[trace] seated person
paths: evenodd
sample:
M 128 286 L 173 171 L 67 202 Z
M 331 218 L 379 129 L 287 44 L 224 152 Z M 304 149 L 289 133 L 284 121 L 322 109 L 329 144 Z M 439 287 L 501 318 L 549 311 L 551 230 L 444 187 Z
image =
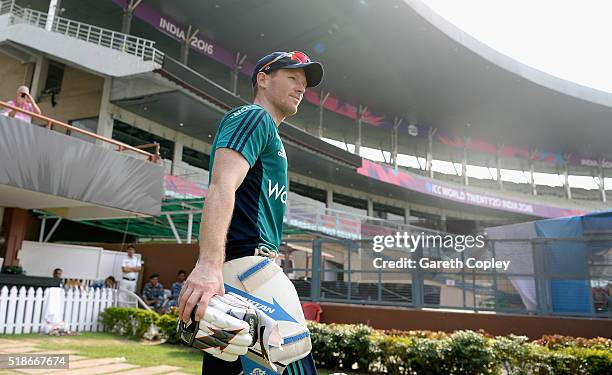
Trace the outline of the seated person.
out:
M 143 299 L 146 304 L 151 307 L 157 311 L 160 311 L 163 305 L 164 301 L 164 294 L 165 296 L 163 285 L 159 281 L 159 275 L 156 273 L 152 273 L 149 278 L 149 282 L 146 283 L 143 290 Z
M 104 287 L 109 288 L 115 288 L 116 284 L 116 281 L 114 277 L 113 276 L 109 276 L 105 279 L 104 286 Z
M 177 281 L 172 284 L 171 289 L 171 295 L 169 303 L 168 302 L 168 307 L 177 306 L 178 306 L 178 300 L 181 289 L 186 278 L 186 273 L 184 270 L 180 270 L 178 273 L 177 277 Z
M 83 287 L 83 284 L 77 279 L 67 279 L 64 285 L 67 288 L 79 288 Z
M 57 279 L 61 279 L 62 278 L 63 270 L 60 268 L 55 268 L 53 271 L 52 277 Z
M 64 282 L 63 275 L 63 270 L 60 268 L 55 268 L 53 271 L 53 278 L 55 279 L 59 279 L 63 280 L 60 283 L 60 287 L 71 288 L 77 288 L 82 287 L 82 285 L 80 281 L 76 279 L 65 279 L 65 281 Z
M 104 280 L 99 280 L 92 284 L 91 287 L 94 288 L 109 288 L 114 289 L 116 285 L 116 281 L 114 277 L 113 276 L 109 276 Z
M 64 282 L 62 278 L 63 270 L 60 268 L 56 268 L 53 270 L 52 277 L 55 279 L 59 279 L 59 287 L 64 287 Z

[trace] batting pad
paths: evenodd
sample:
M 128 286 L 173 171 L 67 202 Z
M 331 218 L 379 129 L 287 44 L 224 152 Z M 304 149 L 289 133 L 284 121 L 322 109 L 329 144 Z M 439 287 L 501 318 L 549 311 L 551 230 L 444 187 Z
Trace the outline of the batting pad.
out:
M 280 347 L 269 347 L 269 362 L 284 366 L 305 357 L 310 353 L 312 346 L 309 333 L 298 296 L 293 284 L 276 263 L 268 258 L 257 256 L 249 256 L 226 262 L 223 267 L 223 274 L 226 293 L 231 292 L 245 298 L 260 311 L 277 322 L 282 340 Z M 256 345 L 249 352 L 265 357 L 260 346 Z

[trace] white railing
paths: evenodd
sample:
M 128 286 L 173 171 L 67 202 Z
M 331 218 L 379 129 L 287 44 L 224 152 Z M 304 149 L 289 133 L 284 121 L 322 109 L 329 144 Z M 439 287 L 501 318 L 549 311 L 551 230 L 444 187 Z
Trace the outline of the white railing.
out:
M 43 332 L 46 326 L 45 315 L 49 301 L 50 289 L 20 287 L 19 289 L 14 286 L 10 289 L 5 286 L 0 289 L 0 334 L 22 334 Z M 99 320 L 99 314 L 107 308 L 115 305 L 116 295 L 116 290 L 103 288 L 93 289 L 71 288 L 64 291 L 63 306 L 63 314 L 64 328 L 69 331 L 88 332 L 95 332 L 102 330 L 103 326 Z
M 103 28 L 56 16 L 53 20 L 51 27 L 51 31 L 101 46 L 127 53 L 138 57 L 145 61 L 152 61 L 159 64 L 163 63 L 164 54 L 154 47 L 155 42 L 150 40 L 145 39 Z M 15 24 L 20 23 L 25 23 L 40 28 L 46 28 L 47 24 L 47 13 L 42 12 L 19 6 L 13 1 L 4 1 L 0 3 L 0 14 L 12 14 L 11 23 Z
M 15 6 L 14 1 L 0 1 L 0 15 L 10 13 L 12 13 L 12 10 L 14 6 Z
M 428 234 L 442 233 L 438 231 L 409 224 L 405 224 L 394 221 L 370 217 L 353 213 L 338 210 L 307 205 L 294 205 L 288 204 L 283 222 L 302 229 L 314 231 L 345 239 L 358 240 L 376 234 L 395 234 L 396 232 L 419 233 L 424 232 Z
M 119 307 L 137 308 L 139 307 L 149 311 L 153 311 L 153 309 L 144 302 L 140 296 L 133 292 L 123 289 L 116 289 L 116 306 Z
M 163 159 L 162 162 L 164 166 L 166 174 L 178 177 L 186 181 L 196 184 L 203 189 L 207 189 L 208 185 L 209 175 L 209 171 L 204 169 L 193 166 L 187 163 L 182 161 L 174 163 L 170 160 L 166 159 Z

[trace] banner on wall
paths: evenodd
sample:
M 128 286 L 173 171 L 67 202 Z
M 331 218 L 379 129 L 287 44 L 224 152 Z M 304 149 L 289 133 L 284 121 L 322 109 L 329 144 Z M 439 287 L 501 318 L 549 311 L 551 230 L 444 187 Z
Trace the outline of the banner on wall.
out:
M 415 191 L 453 201 L 471 205 L 530 215 L 545 218 L 551 218 L 586 214 L 584 210 L 572 210 L 551 206 L 526 202 L 492 195 L 484 194 L 465 188 L 460 188 L 444 184 L 435 180 L 411 174 L 364 159 L 362 162 L 362 167 L 357 170 L 359 174 L 385 182 Z
M 189 26 L 182 23 L 168 16 L 162 14 L 156 9 L 143 2 L 135 9 L 134 14 L 136 17 L 147 23 L 168 36 L 180 42 L 184 42 L 188 36 Z M 207 37 L 201 30 L 193 36 L 190 42 L 190 48 L 195 51 L 227 66 L 233 67 L 235 63 L 235 53 L 232 53 L 216 43 L 212 39 Z M 255 65 L 245 62 L 242 66 L 241 72 L 250 75 Z M 125 9 L 127 2 L 126 0 L 111 0 L 117 5 Z M 191 27 L 198 28 L 197 24 Z

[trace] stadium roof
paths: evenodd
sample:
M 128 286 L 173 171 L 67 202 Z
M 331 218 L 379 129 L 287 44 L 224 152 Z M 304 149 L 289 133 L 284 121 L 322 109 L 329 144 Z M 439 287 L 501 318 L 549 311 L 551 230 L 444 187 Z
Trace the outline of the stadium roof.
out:
M 238 51 L 246 55 L 251 63 L 259 56 L 269 51 L 301 49 L 324 64 L 326 73 L 321 89 L 348 103 L 366 105 L 370 111 L 392 118 L 396 116 L 404 118 L 405 123 L 436 127 L 448 134 L 472 136 L 509 145 L 591 156 L 610 156 L 609 139 L 612 134 L 612 94 L 581 86 L 538 71 L 497 52 L 466 34 L 433 12 L 418 0 L 372 1 L 360 0 L 289 2 L 282 0 L 214 2 L 149 0 L 148 4 L 162 13 L 185 24 L 197 25 L 202 33 L 229 51 Z M 389 139 L 388 131 L 367 135 Z

